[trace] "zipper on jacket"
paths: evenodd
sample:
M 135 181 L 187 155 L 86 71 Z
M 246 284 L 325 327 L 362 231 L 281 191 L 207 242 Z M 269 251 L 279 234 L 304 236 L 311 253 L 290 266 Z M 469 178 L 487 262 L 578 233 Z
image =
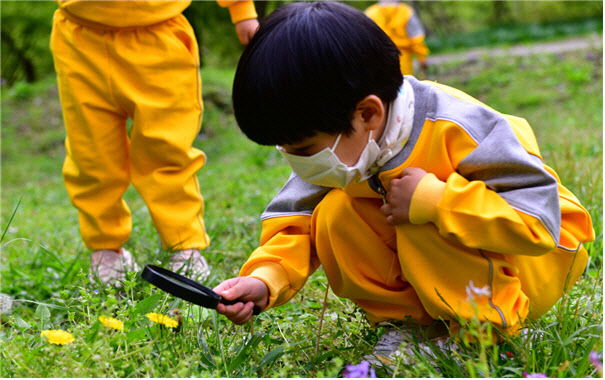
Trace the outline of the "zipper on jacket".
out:
M 368 182 L 372 190 L 373 190 L 379 194 L 382 198 L 383 202 L 383 204 L 387 204 L 386 198 L 387 192 L 380 180 L 378 176 L 378 174 L 371 176 L 368 180 Z

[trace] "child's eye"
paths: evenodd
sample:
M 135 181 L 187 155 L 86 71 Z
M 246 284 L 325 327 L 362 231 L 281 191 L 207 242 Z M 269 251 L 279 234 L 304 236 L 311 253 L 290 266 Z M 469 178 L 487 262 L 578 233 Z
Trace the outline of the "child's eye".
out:
M 308 153 L 309 149 L 310 148 L 298 148 L 300 149 L 295 149 L 293 153 L 294 154 L 302 156 L 309 156 L 310 154 Z
M 312 149 L 313 145 L 307 145 L 298 147 L 294 146 L 290 146 L 286 148 L 281 148 L 287 151 L 288 153 L 301 156 L 307 156 L 312 155 L 308 153 L 312 151 Z

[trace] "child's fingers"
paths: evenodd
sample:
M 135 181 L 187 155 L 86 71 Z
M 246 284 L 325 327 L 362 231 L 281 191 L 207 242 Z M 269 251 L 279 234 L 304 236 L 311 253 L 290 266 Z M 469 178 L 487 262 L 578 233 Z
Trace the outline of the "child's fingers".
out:
M 242 282 L 240 277 L 227 280 L 223 282 L 213 289 L 214 291 L 227 300 L 234 300 L 243 297 L 248 294 L 247 288 Z
M 224 315 L 230 319 L 235 316 L 243 309 L 244 309 L 245 305 L 244 303 L 236 303 L 232 305 L 227 305 L 220 303 L 216 306 L 216 311 Z
M 408 175 L 410 175 L 414 168 L 412 167 L 406 167 L 401 171 L 401 175 L 400 178 L 404 177 Z
M 253 312 L 254 303 L 252 302 L 247 302 L 238 314 L 231 319 L 233 323 L 240 325 L 241 325 L 247 322 L 252 318 Z
M 387 203 L 387 204 L 382 205 L 380 208 L 380 210 L 382 214 L 388 217 L 388 216 L 392 215 L 392 209 L 391 205 Z
M 225 299 L 230 301 L 238 299 L 246 299 L 246 298 L 249 294 L 247 287 L 242 285 L 243 284 L 238 284 L 230 288 L 219 293 L 218 294 Z
M 426 172 L 422 169 L 415 167 L 407 167 L 403 169 L 401 173 L 401 178 L 406 177 L 404 176 L 412 175 L 420 173 L 424 173 Z
M 220 314 L 226 315 L 226 306 L 222 304 L 219 303 L 216 308 L 215 310 Z
M 248 302 L 246 303 L 239 303 L 232 305 L 227 305 L 219 304 L 216 309 L 217 312 L 226 316 L 230 320 L 234 323 L 240 325 L 246 323 L 252 317 L 254 304 L 253 302 Z
M 393 214 L 393 207 L 389 204 L 388 203 L 382 206 L 381 206 L 380 210 L 382 214 L 386 216 L 386 221 L 389 225 L 393 225 L 397 224 L 395 218 Z
M 224 281 L 218 285 L 213 289 L 216 293 L 220 293 L 229 289 L 233 287 L 239 282 L 239 278 L 235 277 L 237 278 L 232 278 Z

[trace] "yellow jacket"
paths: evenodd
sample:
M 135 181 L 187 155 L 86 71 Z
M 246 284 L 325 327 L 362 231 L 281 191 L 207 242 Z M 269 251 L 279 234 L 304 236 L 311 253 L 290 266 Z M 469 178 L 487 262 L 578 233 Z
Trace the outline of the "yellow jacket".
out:
M 430 173 L 422 179 L 413 195 L 410 211 L 410 227 L 414 229 L 415 239 L 426 237 L 445 250 L 478 250 L 502 259 L 511 264 L 509 270 L 516 271 L 523 290 L 530 298 L 535 316 L 544 313 L 560 298 L 567 280 L 571 284 L 581 275 L 587 260 L 587 252 L 581 245 L 595 239 L 590 216 L 575 197 L 559 181 L 554 171 L 542 163 L 537 143 L 530 127 L 524 119 L 499 113 L 458 90 L 431 82 L 421 82 L 410 76 L 406 76 L 414 91 L 415 107 L 413 126 L 409 139 L 402 151 L 385 164 L 377 175 L 363 182 L 349 184 L 343 191 L 351 197 L 380 198 L 384 187 L 407 167 L 419 167 Z M 314 210 L 332 189 L 308 184 L 293 174 L 263 214 L 260 246 L 251 255 L 240 271 L 240 275 L 258 278 L 266 283 L 270 291 L 269 308 L 285 303 L 301 289 L 310 275 L 322 264 L 336 295 L 353 300 L 366 311 L 371 320 L 378 321 L 400 317 L 406 305 L 399 305 L 398 290 L 401 286 L 401 270 L 369 278 L 367 270 L 392 267 L 393 255 L 378 256 L 372 246 L 355 248 L 366 252 L 347 268 L 336 267 L 329 257 L 322 263 L 313 246 Z M 409 238 L 398 227 L 395 244 L 400 254 L 424 254 L 407 250 Z M 426 315 L 419 312 L 417 317 L 428 323 Z M 428 279 L 431 274 L 430 267 L 424 269 Z M 464 276 L 462 271 L 451 276 Z M 577 260 L 573 254 L 579 248 Z M 421 268 L 408 268 L 415 272 Z
M 96 24 L 114 27 L 131 27 L 151 25 L 175 17 L 190 5 L 191 0 L 185 1 L 174 0 L 170 1 L 137 0 L 119 1 L 60 0 L 56 0 L 60 8 L 73 18 L 85 25 L 92 25 Z M 222 7 L 228 7 L 233 23 L 257 17 L 253 1 L 223 1 L 216 1 Z
M 386 4 L 375 4 L 369 7 L 364 13 L 375 22 L 392 40 L 400 50 L 416 55 L 420 61 L 424 61 L 429 52 L 427 47 L 424 42 L 425 38 L 424 30 L 418 18 L 411 7 L 402 3 Z

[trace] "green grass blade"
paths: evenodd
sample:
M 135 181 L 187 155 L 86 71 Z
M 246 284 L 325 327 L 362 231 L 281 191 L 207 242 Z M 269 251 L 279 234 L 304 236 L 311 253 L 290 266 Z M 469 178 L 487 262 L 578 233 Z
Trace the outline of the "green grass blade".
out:
M 0 239 L 0 243 L 3 241 L 6 234 L 7 233 L 13 219 L 21 203 L 23 196 L 21 196 L 9 220 L 7 225 L 4 230 L 1 238 Z

